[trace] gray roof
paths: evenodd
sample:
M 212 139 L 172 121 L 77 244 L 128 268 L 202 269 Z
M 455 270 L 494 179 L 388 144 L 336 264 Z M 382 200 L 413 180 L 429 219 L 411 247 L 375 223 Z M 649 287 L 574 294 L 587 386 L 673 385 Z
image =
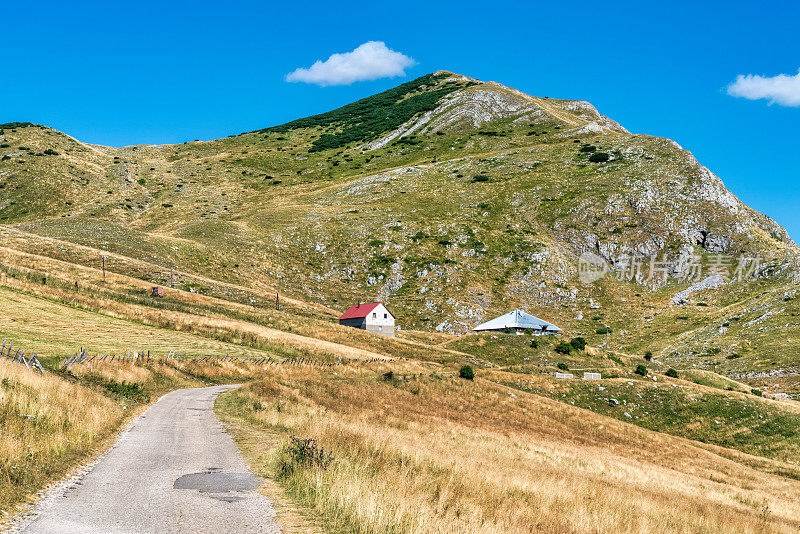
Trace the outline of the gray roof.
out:
M 553 332 L 561 332 L 560 328 L 548 322 L 527 313 L 522 310 L 518 309 L 474 327 L 473 331 L 494 330 L 502 330 L 506 328 L 519 328 L 526 329 L 545 330 Z

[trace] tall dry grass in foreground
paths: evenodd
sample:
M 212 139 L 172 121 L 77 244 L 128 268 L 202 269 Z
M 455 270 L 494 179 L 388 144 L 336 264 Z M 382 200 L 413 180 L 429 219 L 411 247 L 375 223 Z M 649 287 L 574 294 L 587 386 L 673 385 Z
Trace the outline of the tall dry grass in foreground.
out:
M 518 392 L 512 398 L 507 389 L 489 382 L 430 377 L 394 382 L 362 376 L 344 379 L 319 372 L 301 374 L 283 370 L 269 378 L 228 394 L 220 399 L 219 409 L 241 423 L 262 429 L 266 440 L 291 433 L 314 438 L 337 458 L 327 470 L 302 467 L 281 482 L 295 499 L 317 510 L 333 527 L 368 533 L 403 532 L 565 532 L 641 533 L 664 532 L 796 532 L 800 519 L 800 482 L 767 473 L 775 464 L 758 471 L 742 462 L 744 454 L 727 450 L 725 458 L 678 438 L 646 430 L 534 395 Z M 274 473 L 275 466 L 262 465 L 265 474 Z
M 4 359 L 0 359 L 0 455 L 0 509 L 5 510 L 11 504 L 19 501 L 51 480 L 62 476 L 81 455 L 115 429 L 122 419 L 123 411 L 114 401 L 81 385 L 69 382 L 51 374 L 41 374 Z

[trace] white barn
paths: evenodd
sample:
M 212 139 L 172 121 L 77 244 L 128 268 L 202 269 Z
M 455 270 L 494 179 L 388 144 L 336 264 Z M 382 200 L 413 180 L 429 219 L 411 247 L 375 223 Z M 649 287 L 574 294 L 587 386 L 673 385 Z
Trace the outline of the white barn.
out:
M 380 302 L 373 303 L 361 303 L 353 306 L 346 311 L 339 319 L 339 324 L 365 330 L 387 336 L 395 336 L 395 318 L 391 312 Z
M 518 309 L 474 327 L 473 331 L 511 332 L 521 335 L 527 330 L 536 335 L 556 335 L 562 331 L 560 328 L 553 324 L 538 318 L 523 311 Z

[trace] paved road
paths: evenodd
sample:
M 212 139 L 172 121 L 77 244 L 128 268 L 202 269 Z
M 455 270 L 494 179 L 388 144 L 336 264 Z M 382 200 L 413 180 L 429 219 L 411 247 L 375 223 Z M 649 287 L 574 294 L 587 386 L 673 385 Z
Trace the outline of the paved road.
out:
M 35 517 L 21 529 L 27 533 L 143 533 L 192 532 L 280 533 L 270 500 L 254 491 L 262 482 L 250 473 L 231 438 L 224 432 L 212 409 L 215 397 L 232 386 L 217 386 L 175 391 L 164 396 L 135 421 L 131 429 L 123 434 L 115 446 L 82 477 L 49 495 L 37 509 Z

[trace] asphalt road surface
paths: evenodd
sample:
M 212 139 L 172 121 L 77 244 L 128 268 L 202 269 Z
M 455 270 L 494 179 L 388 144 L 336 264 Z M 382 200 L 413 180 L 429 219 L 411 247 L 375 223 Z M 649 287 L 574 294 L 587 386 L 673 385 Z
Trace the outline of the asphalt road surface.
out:
M 216 386 L 175 391 L 165 395 L 136 420 L 128 431 L 124 432 L 114 447 L 82 476 L 54 490 L 43 500 L 20 530 L 27 533 L 160 533 L 175 532 L 198 533 L 280 533 L 270 500 L 255 491 L 262 481 L 251 474 L 232 440 L 223 430 L 212 409 L 215 397 L 233 386 Z

